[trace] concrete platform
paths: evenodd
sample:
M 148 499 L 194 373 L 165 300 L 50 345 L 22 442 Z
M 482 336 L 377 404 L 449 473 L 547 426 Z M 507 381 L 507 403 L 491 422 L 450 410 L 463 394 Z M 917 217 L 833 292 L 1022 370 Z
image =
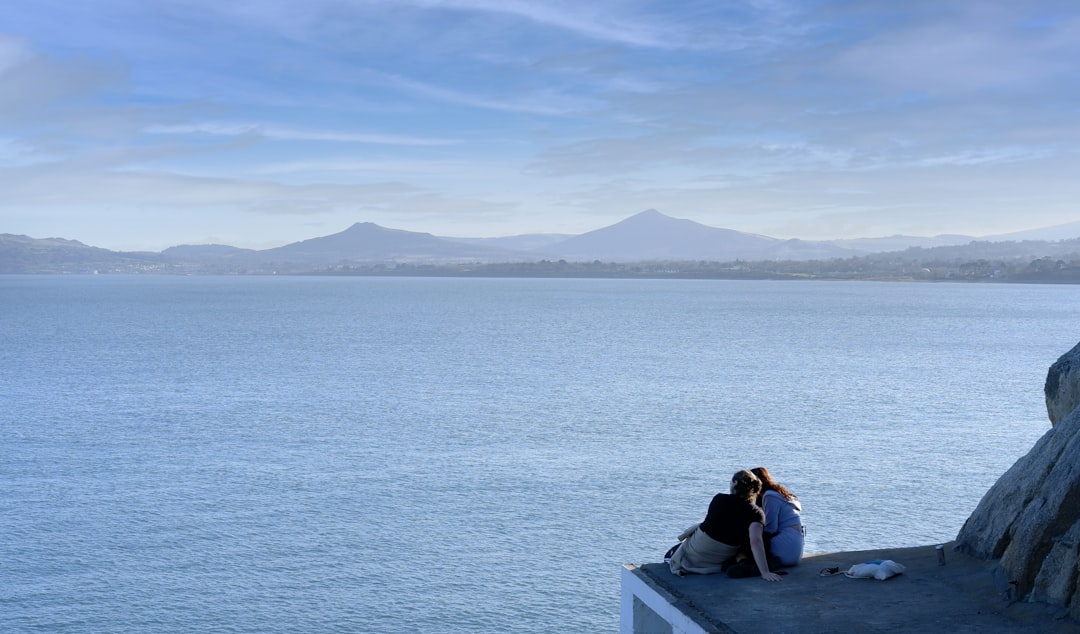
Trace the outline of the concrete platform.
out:
M 994 580 L 993 564 L 952 552 L 952 544 L 945 544 L 946 565 L 940 566 L 933 546 L 824 554 L 806 557 L 801 565 L 790 569 L 782 582 L 767 582 L 759 578 L 731 579 L 724 575 L 672 575 L 664 562 L 625 567 L 623 575 L 622 632 L 638 634 L 708 632 L 849 633 L 853 632 L 960 633 L 1047 633 L 1080 634 L 1080 624 L 1068 618 L 1064 609 L 1038 603 L 1016 602 L 1012 597 L 1007 580 Z M 904 573 L 886 580 L 848 578 L 842 573 L 860 562 L 890 559 L 906 566 Z M 838 566 L 841 574 L 821 576 L 821 570 Z

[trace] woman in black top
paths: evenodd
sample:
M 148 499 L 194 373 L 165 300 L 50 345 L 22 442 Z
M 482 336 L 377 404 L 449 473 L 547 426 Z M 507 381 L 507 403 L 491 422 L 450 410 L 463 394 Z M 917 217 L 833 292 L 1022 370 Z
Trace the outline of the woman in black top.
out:
M 679 575 L 690 573 L 705 574 L 721 572 L 726 564 L 732 563 L 740 550 L 748 545 L 762 578 L 769 581 L 780 581 L 781 577 L 769 571 L 765 553 L 763 537 L 764 513 L 754 502 L 762 486 L 760 480 L 749 471 L 743 470 L 733 475 L 729 494 L 720 493 L 713 497 L 704 521 L 687 529 L 679 538 L 682 542 L 671 557 L 669 564 L 672 572 Z

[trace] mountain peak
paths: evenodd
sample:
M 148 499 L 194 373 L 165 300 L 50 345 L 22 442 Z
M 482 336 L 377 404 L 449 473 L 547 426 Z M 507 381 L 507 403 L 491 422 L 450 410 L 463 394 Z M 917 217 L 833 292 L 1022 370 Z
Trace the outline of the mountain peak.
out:
M 339 232 L 339 234 L 355 233 L 364 232 L 368 232 L 380 230 L 385 230 L 381 226 L 371 222 L 356 222 L 344 230 Z
M 653 208 L 651 208 L 633 215 L 621 222 L 640 221 L 675 220 L 675 218 L 666 215 Z

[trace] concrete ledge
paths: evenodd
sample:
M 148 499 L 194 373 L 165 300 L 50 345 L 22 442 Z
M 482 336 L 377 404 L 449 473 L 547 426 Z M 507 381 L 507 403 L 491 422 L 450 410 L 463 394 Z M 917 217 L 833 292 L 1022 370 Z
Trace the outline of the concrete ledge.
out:
M 725 625 L 712 622 L 692 605 L 672 594 L 653 578 L 634 565 L 626 564 L 622 572 L 621 589 L 621 623 L 620 632 L 624 634 L 708 634 L 714 632 L 732 632 Z
M 995 578 L 995 564 L 955 553 L 951 544 L 945 545 L 946 565 L 940 566 L 933 546 L 823 554 L 804 558 L 802 565 L 790 569 L 782 582 L 770 583 L 757 578 L 731 579 L 724 575 L 672 575 L 665 563 L 623 567 L 620 631 L 624 634 L 695 634 L 717 632 L 781 632 L 802 633 L 899 632 L 918 633 L 959 632 L 1080 634 L 1080 624 L 1067 618 L 1066 609 L 1044 604 L 1014 601 L 1007 580 Z M 848 578 L 842 574 L 821 577 L 821 569 L 836 567 L 845 572 L 854 564 L 889 558 L 907 567 L 902 575 L 885 580 Z

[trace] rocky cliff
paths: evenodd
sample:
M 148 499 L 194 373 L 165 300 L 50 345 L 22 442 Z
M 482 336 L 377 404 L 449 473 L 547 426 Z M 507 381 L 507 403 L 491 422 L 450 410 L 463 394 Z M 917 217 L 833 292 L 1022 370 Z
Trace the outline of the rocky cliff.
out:
M 1080 575 L 1080 406 L 1080 347 L 1079 343 L 1050 367 L 1044 388 L 1051 429 L 991 487 L 959 532 L 956 542 L 958 550 L 984 559 L 997 561 L 996 569 L 1004 588 L 1011 587 L 1011 595 L 1017 599 L 1049 603 L 1067 607 L 1072 618 L 1080 620 L 1080 593 L 1077 586 Z

